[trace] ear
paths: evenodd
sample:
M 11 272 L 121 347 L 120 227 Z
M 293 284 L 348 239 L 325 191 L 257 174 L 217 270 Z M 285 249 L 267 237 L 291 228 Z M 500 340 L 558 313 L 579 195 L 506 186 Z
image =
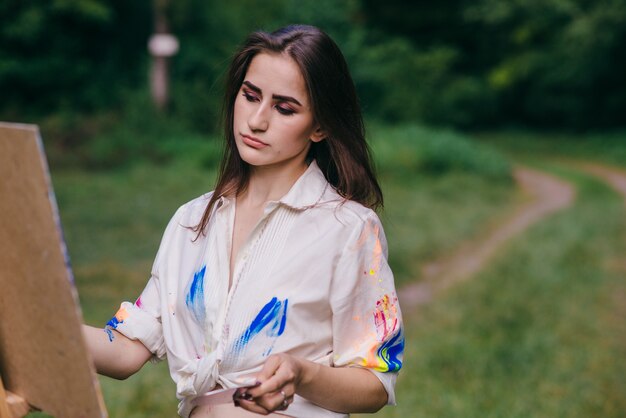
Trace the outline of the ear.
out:
M 320 142 L 326 138 L 326 132 L 318 125 L 314 132 L 313 133 L 310 137 L 311 142 Z

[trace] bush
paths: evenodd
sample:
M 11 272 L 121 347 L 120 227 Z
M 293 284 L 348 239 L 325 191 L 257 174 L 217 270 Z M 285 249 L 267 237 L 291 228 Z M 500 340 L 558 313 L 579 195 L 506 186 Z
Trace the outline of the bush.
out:
M 417 173 L 439 175 L 454 171 L 466 172 L 501 181 L 511 181 L 511 166 L 504 156 L 488 146 L 477 143 L 462 134 L 449 130 L 431 129 L 417 125 L 407 125 L 392 127 L 381 125 L 373 125 L 370 134 L 372 147 L 377 165 L 381 172 L 402 175 Z
M 139 161 L 147 161 L 160 164 L 167 163 L 174 159 L 181 158 L 192 160 L 205 167 L 216 165 L 219 160 L 219 142 L 214 135 L 201 134 L 188 125 L 187 121 L 175 115 L 163 114 L 156 111 L 149 99 L 147 92 L 140 92 L 128 96 L 123 109 L 109 118 L 109 125 L 100 129 L 93 137 L 86 137 L 70 151 L 74 156 L 73 160 L 64 159 L 87 168 L 104 169 L 120 167 Z

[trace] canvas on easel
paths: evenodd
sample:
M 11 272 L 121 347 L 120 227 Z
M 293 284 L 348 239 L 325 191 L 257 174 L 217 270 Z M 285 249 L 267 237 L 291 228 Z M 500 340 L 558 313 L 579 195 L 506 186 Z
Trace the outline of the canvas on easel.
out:
M 23 407 L 43 411 L 57 418 L 96 418 L 107 417 L 97 378 L 81 332 L 82 317 L 64 242 L 56 203 L 38 128 L 32 125 L 0 123 L 0 384 L 0 416 L 12 418 L 24 416 Z

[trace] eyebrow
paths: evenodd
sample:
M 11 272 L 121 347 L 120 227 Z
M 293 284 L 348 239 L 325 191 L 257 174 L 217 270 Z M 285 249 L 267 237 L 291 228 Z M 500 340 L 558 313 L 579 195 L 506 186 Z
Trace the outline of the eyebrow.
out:
M 272 98 L 277 100 L 295 103 L 296 104 L 300 106 L 302 106 L 302 104 L 296 99 L 290 96 L 278 95 L 272 95 Z M 245 81 L 242 83 L 255 92 L 262 95 L 262 91 L 259 87 L 248 81 Z

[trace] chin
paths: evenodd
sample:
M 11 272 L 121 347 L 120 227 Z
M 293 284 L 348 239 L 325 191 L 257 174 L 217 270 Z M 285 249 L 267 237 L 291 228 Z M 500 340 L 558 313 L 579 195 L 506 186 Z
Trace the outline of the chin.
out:
M 249 152 L 246 150 L 242 151 L 244 152 L 239 151 L 239 155 L 242 160 L 246 163 L 251 166 L 259 166 L 266 165 L 267 163 L 266 159 L 258 155 L 254 155 L 254 152 Z

